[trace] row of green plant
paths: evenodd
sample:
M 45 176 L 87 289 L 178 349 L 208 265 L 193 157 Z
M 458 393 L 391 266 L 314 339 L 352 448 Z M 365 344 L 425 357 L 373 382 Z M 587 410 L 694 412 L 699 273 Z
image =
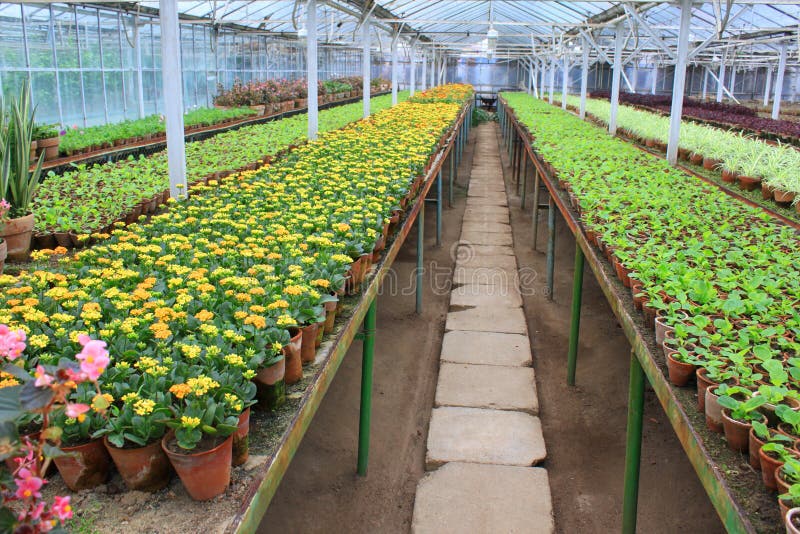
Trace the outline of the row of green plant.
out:
M 587 237 L 613 262 L 618 276 L 631 286 L 635 304 L 637 299 L 650 326 L 662 326 L 670 380 L 678 384 L 672 362 L 687 373 L 683 383 L 697 370 L 699 392 L 705 383 L 722 409 L 722 418 L 740 422 L 744 429 L 744 445 L 733 446 L 726 422 L 723 428 L 730 447 L 746 451 L 750 421 L 767 423 L 772 434 L 782 431 L 790 446 L 800 438 L 800 402 L 800 309 L 800 242 L 795 231 L 756 208 L 733 200 L 724 193 L 617 138 L 611 137 L 602 129 L 523 93 L 504 93 L 503 97 L 529 132 L 532 146 L 547 164 L 557 180 L 570 193 Z M 774 477 L 775 466 L 764 469 L 765 484 Z M 763 454 L 777 455 L 770 444 Z M 704 407 L 709 418 L 708 395 Z
M 800 151 L 789 145 L 773 145 L 747 135 L 683 120 L 681 126 L 679 146 L 693 153 L 699 154 L 717 161 L 717 168 L 737 175 L 761 179 L 772 188 L 789 193 L 800 193 Z M 640 110 L 624 105 L 618 105 L 617 126 L 645 139 L 653 139 L 665 144 L 668 140 L 669 118 L 659 114 Z M 604 100 L 588 99 L 586 103 L 587 112 L 607 122 L 610 116 L 610 103 Z M 579 97 L 567 96 L 568 105 L 577 107 L 580 103 Z
M 90 166 L 79 165 L 75 170 L 59 175 L 50 172 L 42 182 L 35 197 L 33 207 L 36 218 L 36 227 L 38 232 L 63 232 L 72 231 L 84 235 L 101 229 L 128 213 L 139 203 L 162 193 L 169 186 L 166 150 L 150 156 L 131 157 L 124 161 Z M 307 139 L 307 114 L 299 114 L 292 117 L 222 133 L 206 140 L 186 144 L 187 179 L 190 183 L 218 172 L 241 168 Z M 337 129 L 360 118 L 363 110 L 360 104 L 350 104 L 319 112 L 319 131 L 323 132 Z M 379 111 L 391 106 L 391 96 L 385 95 L 372 99 L 372 110 Z
M 129 120 L 117 123 L 87 127 L 72 126 L 61 131 L 62 136 L 59 148 L 60 154 L 69 155 L 87 149 L 97 149 L 109 146 L 120 140 L 127 140 L 162 134 L 166 131 L 164 115 L 151 115 L 141 119 Z M 184 115 L 184 127 L 205 126 L 210 126 L 232 119 L 243 118 L 257 113 L 246 106 L 232 109 L 200 108 L 187 111 Z M 58 135 L 59 131 L 55 129 L 55 134 Z

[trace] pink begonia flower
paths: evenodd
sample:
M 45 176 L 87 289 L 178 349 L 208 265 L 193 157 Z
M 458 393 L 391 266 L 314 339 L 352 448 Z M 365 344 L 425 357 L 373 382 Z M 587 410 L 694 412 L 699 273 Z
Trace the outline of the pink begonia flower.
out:
M 51 510 L 53 514 L 57 517 L 62 521 L 64 521 L 72 518 L 73 514 L 72 508 L 70 502 L 70 496 L 63 497 L 59 496 L 55 496 L 53 505 Z
M 10 330 L 8 326 L 4 324 L 0 324 L 0 356 L 3 356 L 11 360 L 18 358 L 26 348 L 25 339 L 26 341 L 26 333 L 22 330 Z
M 89 410 L 90 406 L 86 404 L 76 403 L 71 403 L 66 405 L 66 410 L 65 410 L 67 417 L 74 418 L 78 418 Z
M 79 337 L 79 341 L 83 348 L 81 352 L 75 356 L 81 362 L 80 367 L 82 372 L 91 380 L 94 381 L 99 377 L 108 365 L 110 361 L 105 341 L 94 340 L 82 333 Z
M 15 482 L 17 486 L 16 496 L 20 499 L 37 499 L 41 497 L 41 493 L 39 491 L 44 483 L 44 482 L 41 478 L 37 477 L 27 468 L 22 468 L 17 475 Z
M 29 516 L 32 520 L 37 520 L 41 517 L 45 507 L 45 501 L 40 501 L 34 508 L 31 512 Z
M 54 378 L 53 376 L 47 374 L 46 370 L 40 365 L 37 365 L 34 373 L 35 379 L 35 386 L 40 387 L 48 386 L 53 382 Z

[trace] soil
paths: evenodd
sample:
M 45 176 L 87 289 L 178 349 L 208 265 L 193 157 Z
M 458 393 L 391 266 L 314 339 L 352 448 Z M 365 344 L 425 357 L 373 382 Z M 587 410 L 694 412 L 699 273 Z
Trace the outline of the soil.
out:
M 188 451 L 180 447 L 174 436 L 167 440 L 166 446 L 169 451 L 175 454 L 180 454 L 187 455 L 198 454 L 212 450 L 224 442 L 228 437 L 223 438 L 206 435 L 198 441 L 194 449 Z

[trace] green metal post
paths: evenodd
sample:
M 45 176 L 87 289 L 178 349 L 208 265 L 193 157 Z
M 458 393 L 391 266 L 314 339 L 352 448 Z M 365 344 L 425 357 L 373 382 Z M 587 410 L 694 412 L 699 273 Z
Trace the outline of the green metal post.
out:
M 645 375 L 642 367 L 634 352 L 631 350 L 631 356 L 628 411 L 623 508 L 623 525 L 622 530 L 623 534 L 635 534 L 637 518 L 639 477 L 642 440 Z
M 363 326 L 362 365 L 361 394 L 359 430 L 359 444 L 358 449 L 357 472 L 359 476 L 366 476 L 370 444 L 370 428 L 373 374 L 374 342 L 376 323 L 376 313 L 377 297 L 373 297 L 364 319 Z
M 582 292 L 583 273 L 584 269 L 584 254 L 579 244 L 576 243 L 572 304 L 571 327 L 569 340 L 568 361 L 567 384 L 574 387 L 576 370 L 579 335 Z
M 416 314 L 422 314 L 423 273 L 423 257 L 424 245 L 425 203 L 421 206 L 417 221 L 417 261 L 416 284 Z
M 547 298 L 552 301 L 554 297 L 554 270 L 555 238 L 555 204 L 551 195 L 548 204 L 548 241 L 546 262 L 547 272 L 547 285 L 548 293 Z
M 449 186 L 448 190 L 449 200 L 449 207 L 453 208 L 454 198 L 454 192 L 453 192 L 456 163 L 458 141 L 456 141 L 456 144 L 451 150 L 449 161 Z
M 523 170 L 521 178 L 522 182 L 521 187 L 522 190 L 521 195 L 521 209 L 524 210 L 526 206 L 527 184 L 527 177 L 528 173 L 529 161 L 523 145 L 522 157 L 523 159 Z
M 442 188 L 443 174 L 440 166 L 437 177 L 437 183 L 436 216 L 436 245 L 441 246 L 442 220 L 442 205 L 443 199 Z
M 533 245 L 534 251 L 537 247 L 538 235 L 539 201 L 540 183 L 540 176 L 538 168 L 534 166 L 533 202 L 532 221 Z

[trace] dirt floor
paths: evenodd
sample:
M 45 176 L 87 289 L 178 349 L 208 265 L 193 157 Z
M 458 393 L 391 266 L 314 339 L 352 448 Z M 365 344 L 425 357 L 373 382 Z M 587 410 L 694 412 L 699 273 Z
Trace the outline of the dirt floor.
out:
M 452 209 L 447 207 L 447 174 L 445 170 L 442 248 L 435 247 L 435 205 L 430 203 L 426 212 L 424 261 L 427 268 L 423 315 L 416 315 L 413 278 L 416 266 L 416 224 L 393 265 L 395 276 L 386 279 L 378 304 L 370 460 L 368 477 L 362 479 L 355 475 L 357 449 L 361 370 L 361 343 L 355 342 L 344 360 L 259 528 L 261 533 L 320 533 L 325 532 L 404 533 L 409 531 L 417 482 L 424 474 L 425 443 L 438 374 L 438 362 L 449 299 L 449 288 L 432 289 L 431 274 L 438 282 L 452 279 L 453 259 L 450 246 L 459 238 L 466 195 L 465 187 L 454 187 L 455 204 Z M 472 151 L 469 145 L 464 152 L 458 183 L 466 184 Z
M 415 266 L 416 233 L 414 229 L 395 264 L 396 279 L 392 288 L 388 284 L 378 302 L 378 311 L 371 452 L 368 477 L 360 479 L 355 474 L 362 349 L 357 341 L 347 356 L 262 521 L 259 532 L 290 532 L 407 533 L 410 527 L 416 484 L 424 473 L 425 444 L 438 371 L 438 359 L 449 295 L 426 287 L 423 316 L 415 316 L 412 277 Z M 557 219 L 555 299 L 552 303 L 544 297 L 545 279 L 546 214 L 540 214 L 539 252 L 531 251 L 531 208 L 521 213 L 517 196 L 509 196 L 518 262 L 535 274 L 523 281 L 531 291 L 524 300 L 532 342 L 542 420 L 548 452 L 546 466 L 551 482 L 557 530 L 564 533 L 602 533 L 620 531 L 621 522 L 629 352 L 629 346 L 589 269 L 584 279 L 583 308 L 576 388 L 565 386 L 574 242 L 562 220 Z M 725 532 L 655 397 L 649 390 L 646 395 L 638 531 L 645 533 L 702 532 L 706 534 Z M 456 188 L 456 206 L 444 211 L 443 248 L 435 249 L 435 207 L 427 210 L 425 264 L 445 272 L 453 263 L 450 246 L 459 236 L 465 196 L 463 188 Z M 459 175 L 464 185 L 472 151 L 468 148 Z
M 569 337 L 575 241 L 560 215 L 556 216 L 556 243 L 554 297 L 552 302 L 546 298 L 546 271 L 547 221 L 546 208 L 540 211 L 538 249 L 532 250 L 531 195 L 525 211 L 521 210 L 515 187 L 508 186 L 515 247 L 519 267 L 529 267 L 532 274 L 522 291 L 531 336 L 541 418 L 548 454 L 545 464 L 550 478 L 557 531 L 561 533 L 600 533 L 621 531 L 621 524 L 630 347 L 589 267 L 584 273 L 581 324 L 576 384 L 574 388 L 566 386 L 566 356 Z M 654 394 L 648 387 L 646 391 L 639 498 L 638 531 L 644 533 L 702 532 L 708 534 L 725 531 Z M 508 159 L 504 152 L 504 170 L 509 184 L 510 171 Z M 545 192 L 540 198 L 540 204 L 547 204 Z

